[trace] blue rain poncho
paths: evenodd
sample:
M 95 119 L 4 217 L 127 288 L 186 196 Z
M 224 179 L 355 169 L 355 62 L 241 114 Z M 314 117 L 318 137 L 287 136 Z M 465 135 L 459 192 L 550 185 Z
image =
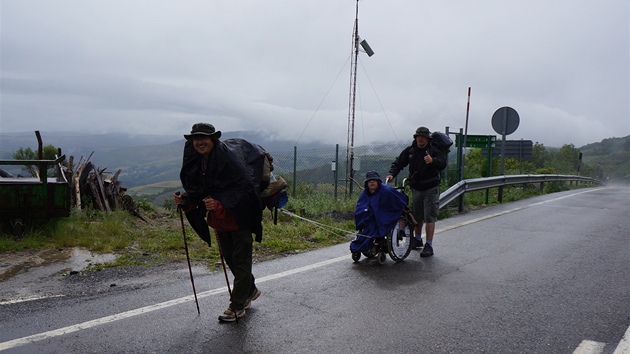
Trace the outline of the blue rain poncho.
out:
M 364 183 L 364 189 L 360 195 L 356 204 L 355 215 L 354 214 L 356 229 L 359 234 L 356 239 L 351 242 L 350 249 L 352 253 L 361 252 L 369 252 L 372 246 L 374 238 L 385 237 L 395 226 L 408 202 L 408 197 L 404 194 L 389 186 L 382 183 L 381 179 L 376 179 L 379 185 L 374 194 L 370 194 L 367 185 L 367 179 Z

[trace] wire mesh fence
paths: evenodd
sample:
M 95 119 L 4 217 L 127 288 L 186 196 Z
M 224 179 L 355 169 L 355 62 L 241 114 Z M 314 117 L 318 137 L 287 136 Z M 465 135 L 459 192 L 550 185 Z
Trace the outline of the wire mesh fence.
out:
M 283 177 L 289 184 L 289 193 L 295 194 L 297 189 L 308 184 L 310 191 L 321 193 L 330 193 L 331 195 L 346 196 L 358 194 L 363 186 L 365 173 L 372 170 L 377 171 L 384 180 L 393 161 L 408 144 L 392 143 L 387 144 L 360 146 L 353 149 L 352 176 L 345 172 L 350 170 L 350 164 L 346 147 L 341 145 L 312 149 L 300 149 L 296 146 L 290 151 L 270 151 L 274 159 L 274 175 Z

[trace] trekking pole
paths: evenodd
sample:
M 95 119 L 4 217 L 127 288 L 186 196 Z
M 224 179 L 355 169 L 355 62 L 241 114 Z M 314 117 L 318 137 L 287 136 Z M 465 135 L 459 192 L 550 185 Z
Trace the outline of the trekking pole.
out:
M 198 314 L 200 314 L 200 311 L 196 292 L 193 275 L 192 273 L 190 260 L 189 255 L 184 224 L 183 218 L 183 214 L 181 206 L 178 206 L 178 208 L 181 224 L 182 231 L 183 235 L 185 250 L 189 271 L 194 296 Z M 179 192 L 176 193 L 179 194 Z
M 236 323 L 238 323 L 238 316 L 236 311 L 235 306 L 232 300 L 232 290 L 231 290 L 229 281 L 223 256 L 223 254 L 220 240 L 219 239 L 218 233 L 215 229 L 215 236 L 217 243 L 222 266 L 224 273 L 227 287 L 230 298 L 230 308 L 231 308 L 233 312 L 235 317 Z

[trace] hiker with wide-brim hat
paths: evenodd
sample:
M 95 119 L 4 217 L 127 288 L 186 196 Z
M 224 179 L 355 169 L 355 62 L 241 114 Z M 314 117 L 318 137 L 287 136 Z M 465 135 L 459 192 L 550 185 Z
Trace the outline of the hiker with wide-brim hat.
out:
M 208 226 L 214 229 L 221 257 L 227 264 L 234 277 L 233 287 L 230 291 L 230 305 L 219 317 L 219 321 L 230 322 L 235 321 L 244 316 L 252 301 L 258 298 L 261 293 L 256 287 L 252 269 L 253 234 L 262 233 L 262 209 L 258 191 L 249 178 L 246 167 L 239 159 L 239 155 L 229 148 L 227 143 L 236 140 L 242 144 L 251 144 L 242 139 L 229 139 L 224 142 L 219 140 L 221 133 L 210 123 L 197 123 L 192 126 L 190 134 L 185 134 L 184 156 L 180 176 L 181 181 L 186 193 L 173 196 L 175 203 L 185 211 L 192 225 L 203 229 L 199 235 L 210 244 Z M 199 225 L 199 220 L 204 219 L 208 223 L 204 226 Z M 230 289 L 226 272 L 226 280 Z

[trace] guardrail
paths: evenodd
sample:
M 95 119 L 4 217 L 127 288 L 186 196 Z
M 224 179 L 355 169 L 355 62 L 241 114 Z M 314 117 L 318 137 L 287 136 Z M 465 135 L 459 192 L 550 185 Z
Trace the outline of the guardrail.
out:
M 579 176 L 565 175 L 554 175 L 545 174 L 541 175 L 516 175 L 500 176 L 463 180 L 459 182 L 440 194 L 440 202 L 439 207 L 442 208 L 452 201 L 468 192 L 493 188 L 497 188 L 509 185 L 519 184 L 540 183 L 540 189 L 543 190 L 544 182 L 563 181 L 572 181 L 597 184 L 603 184 L 603 182 L 593 178 Z M 460 204 L 460 210 L 464 207 Z

